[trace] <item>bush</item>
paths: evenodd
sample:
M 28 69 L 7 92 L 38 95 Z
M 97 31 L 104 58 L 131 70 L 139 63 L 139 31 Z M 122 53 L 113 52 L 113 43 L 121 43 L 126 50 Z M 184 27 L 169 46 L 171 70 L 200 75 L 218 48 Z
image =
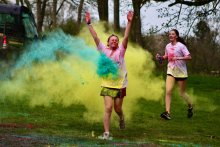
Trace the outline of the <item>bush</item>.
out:
M 66 34 L 74 35 L 74 36 L 78 34 L 80 31 L 80 25 L 74 20 L 70 18 L 65 22 L 63 23 L 59 26 Z

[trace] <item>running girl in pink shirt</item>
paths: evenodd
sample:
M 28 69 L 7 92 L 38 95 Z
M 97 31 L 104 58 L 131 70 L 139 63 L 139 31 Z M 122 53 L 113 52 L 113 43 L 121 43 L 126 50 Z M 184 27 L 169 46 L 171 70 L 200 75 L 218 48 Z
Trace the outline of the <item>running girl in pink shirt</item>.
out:
M 176 29 L 172 29 L 169 33 L 169 37 L 170 43 L 166 45 L 165 51 L 165 55 L 161 56 L 158 53 L 156 56 L 157 59 L 160 60 L 168 59 L 167 71 L 166 86 L 166 91 L 165 102 L 166 110 L 165 112 L 161 114 L 161 118 L 163 118 L 167 120 L 171 120 L 170 113 L 171 97 L 173 88 L 175 84 L 176 81 L 178 85 L 180 92 L 180 96 L 184 98 L 188 105 L 188 118 L 191 118 L 193 115 L 193 110 L 192 103 L 189 97 L 185 91 L 186 87 L 186 82 L 188 75 L 187 73 L 186 60 L 190 60 L 191 58 L 190 54 L 187 48 L 183 39 L 179 37 L 179 33 Z
M 91 24 L 91 22 L 90 13 L 86 12 L 86 22 L 89 30 L 96 44 L 98 51 L 99 51 L 104 54 L 110 59 L 116 63 L 117 63 L 119 72 L 118 78 L 106 78 L 102 80 L 102 88 L 101 93 L 100 95 L 104 97 L 104 103 L 105 107 L 103 123 L 104 125 L 104 131 L 103 135 L 101 139 L 110 139 L 112 138 L 109 136 L 110 120 L 113 106 L 115 111 L 118 114 L 119 118 L 119 128 L 121 129 L 125 129 L 124 115 L 122 109 L 123 99 L 125 95 L 126 97 L 127 77 L 127 72 L 125 64 L 124 57 L 127 47 L 129 34 L 133 17 L 133 12 L 129 11 L 127 15 L 127 20 L 128 20 L 124 35 L 124 37 L 121 44 L 119 44 L 119 40 L 118 36 L 114 35 L 114 34 L 110 36 L 109 37 L 107 41 L 107 46 L 103 44 L 100 40 Z

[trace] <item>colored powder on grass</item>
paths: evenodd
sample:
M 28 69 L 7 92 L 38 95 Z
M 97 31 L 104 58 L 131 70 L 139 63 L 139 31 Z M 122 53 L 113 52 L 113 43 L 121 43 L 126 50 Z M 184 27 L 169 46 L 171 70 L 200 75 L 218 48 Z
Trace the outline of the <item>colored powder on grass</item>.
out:
M 0 91 L 2 99 L 7 98 L 13 101 L 27 99 L 32 107 L 39 105 L 49 106 L 54 103 L 60 104 L 64 106 L 69 106 L 73 104 L 83 104 L 87 110 L 84 114 L 84 118 L 90 122 L 97 121 L 102 121 L 104 108 L 103 98 L 99 96 L 101 88 L 100 86 L 101 82 L 100 77 L 116 75 L 118 73 L 116 64 L 105 56 L 100 54 L 95 48 L 95 43 L 87 28 L 83 28 L 78 38 L 67 35 L 60 31 L 50 33 L 44 41 L 31 44 L 26 52 L 20 58 L 11 74 L 13 76 L 9 79 L 0 82 Z M 129 43 L 125 56 L 125 60 L 128 73 L 128 80 L 127 95 L 124 100 L 123 108 L 127 120 L 128 121 L 137 107 L 136 103 L 138 99 L 143 98 L 147 101 L 160 101 L 164 93 L 164 80 L 160 77 L 153 76 L 153 72 L 155 67 L 151 54 L 145 51 L 140 47 L 134 44 Z M 106 33 L 102 24 L 96 24 L 94 27 L 101 41 L 106 42 L 110 33 Z M 120 41 L 123 37 L 119 35 Z M 118 119 L 114 122 L 118 123 Z

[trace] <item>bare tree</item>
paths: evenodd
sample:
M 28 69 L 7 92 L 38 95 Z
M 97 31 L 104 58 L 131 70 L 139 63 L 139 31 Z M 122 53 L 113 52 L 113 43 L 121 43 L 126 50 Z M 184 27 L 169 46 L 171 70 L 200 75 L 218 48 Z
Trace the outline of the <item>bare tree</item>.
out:
M 108 0 L 97 0 L 98 8 L 99 17 L 101 21 L 105 21 L 108 22 Z
M 24 2 L 28 8 L 32 11 L 32 9 L 31 4 L 29 0 L 24 0 Z M 23 0 L 19 0 L 21 1 Z
M 114 0 L 114 31 L 119 32 L 120 30 L 120 25 L 119 12 L 120 0 Z
M 56 28 L 59 22 L 57 21 L 59 21 L 59 17 L 58 17 L 60 12 L 64 6 L 64 2 L 66 2 L 66 0 L 54 0 L 50 3 L 48 2 L 47 6 L 45 12 L 46 10 L 44 18 L 44 25 L 47 24 L 46 25 L 51 31 L 51 29 Z M 46 18 L 46 21 L 45 21 L 45 20 Z M 46 23 L 45 23 L 46 22 L 48 22 Z
M 181 4 L 189 6 L 202 6 L 213 2 L 217 2 L 217 0 L 190 0 L 192 1 L 186 0 L 188 1 L 184 0 L 174 0 L 176 1 L 168 5 L 170 6 L 170 7 L 177 4 Z M 162 1 L 163 2 L 168 0 L 159 0 L 157 1 Z M 156 1 L 158 0 L 154 0 Z
M 192 29 L 199 20 L 199 19 L 204 18 L 206 18 L 210 16 L 213 17 L 218 17 L 220 12 L 220 0 L 176 0 L 167 5 L 169 6 L 158 10 L 161 14 L 161 17 L 167 17 L 169 18 L 167 22 L 165 22 L 162 26 L 162 28 L 178 27 L 182 27 L 182 26 L 186 29 L 185 33 L 186 37 Z M 170 1 L 164 0 L 154 0 L 157 2 L 168 2 Z M 175 10 L 171 10 L 170 8 L 175 6 Z
M 56 28 L 57 22 L 57 0 L 53 0 L 52 5 L 52 22 L 53 26 L 52 24 L 53 28 Z
M 82 14 L 83 6 L 84 0 L 80 0 L 80 3 L 78 9 L 78 15 L 77 22 L 80 27 L 82 16 L 81 18 Z
M 16 5 L 19 5 L 19 0 L 14 1 L 16 2 Z
M 132 28 L 133 28 L 131 31 L 131 36 L 133 41 L 141 45 L 142 44 L 142 40 L 141 35 L 142 37 L 141 28 L 141 24 L 140 11 L 142 3 L 142 0 L 132 0 L 134 12 L 134 17 L 133 24 Z
M 187 24 L 183 27 L 188 28 L 186 32 L 186 36 L 190 31 L 191 29 L 194 25 L 197 20 L 202 17 L 206 17 L 212 14 L 216 15 L 217 17 L 216 13 L 220 11 L 219 6 L 220 0 L 175 0 L 174 2 L 169 0 L 132 0 L 133 7 L 135 14 L 134 21 L 134 25 L 132 31 L 132 40 L 141 45 L 142 45 L 141 39 L 142 33 L 141 28 L 141 17 L 140 10 L 145 4 L 155 1 L 153 2 L 158 2 L 162 3 L 166 2 L 170 2 L 171 3 L 167 7 L 163 8 L 162 14 L 161 12 L 162 17 L 168 17 L 170 18 L 166 23 L 162 24 L 162 28 L 176 27 L 177 25 L 181 25 L 180 26 L 184 23 L 186 23 Z M 170 11 L 170 7 L 172 7 L 175 6 L 179 8 L 176 12 Z M 160 28 L 158 29 L 157 25 L 155 31 L 156 32 L 162 29 Z
M 38 32 L 42 32 L 42 29 L 45 15 L 46 5 L 48 1 L 49 0 L 43 0 L 43 2 L 40 0 L 35 1 L 38 3 L 36 3 L 37 5 L 37 13 L 36 11 L 37 15 L 37 26 Z

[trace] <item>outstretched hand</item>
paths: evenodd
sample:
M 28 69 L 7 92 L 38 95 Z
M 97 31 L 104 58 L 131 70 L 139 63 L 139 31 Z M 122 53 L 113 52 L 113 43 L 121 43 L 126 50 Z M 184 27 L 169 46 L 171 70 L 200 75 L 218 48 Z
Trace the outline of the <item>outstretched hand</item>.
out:
M 89 12 L 86 12 L 85 19 L 87 24 L 90 24 L 91 23 L 91 19 L 90 14 Z
M 127 19 L 129 22 L 132 21 L 133 17 L 133 13 L 134 15 L 133 11 L 129 11 L 127 15 Z

